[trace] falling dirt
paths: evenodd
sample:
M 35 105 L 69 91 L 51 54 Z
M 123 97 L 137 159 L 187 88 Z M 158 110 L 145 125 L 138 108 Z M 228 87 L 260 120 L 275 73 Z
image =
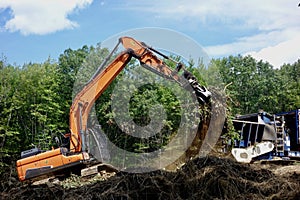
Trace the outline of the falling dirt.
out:
M 72 199 L 300 199 L 300 165 L 285 166 L 281 166 L 269 164 L 264 165 L 256 164 L 240 164 L 231 159 L 208 156 L 210 157 L 197 158 L 188 162 L 182 168 L 175 172 L 169 172 L 160 170 L 147 173 L 135 174 L 120 172 L 112 176 L 107 176 L 103 177 L 99 175 L 89 178 L 73 177 L 67 180 L 59 182 L 49 182 L 39 185 L 31 185 L 18 183 L 2 185 L 2 190 L 0 194 L 2 199 Z M 10 183 L 17 180 L 9 179 Z

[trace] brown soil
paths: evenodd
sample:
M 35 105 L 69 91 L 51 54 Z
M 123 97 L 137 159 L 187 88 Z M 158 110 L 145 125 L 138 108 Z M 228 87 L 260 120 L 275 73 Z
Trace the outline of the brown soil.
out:
M 176 172 L 169 172 L 160 170 L 147 173 L 137 174 L 133 174 L 120 172 L 112 176 L 106 175 L 88 178 L 74 177 L 61 182 L 48 182 L 44 184 L 36 185 L 21 184 L 13 178 L 7 179 L 5 183 L 1 181 L 2 188 L 0 195 L 2 199 L 86 199 L 300 199 L 300 164 L 295 164 L 288 166 L 283 166 L 271 164 L 241 164 L 229 159 L 210 156 L 210 157 L 197 158 L 188 162 L 181 169 Z

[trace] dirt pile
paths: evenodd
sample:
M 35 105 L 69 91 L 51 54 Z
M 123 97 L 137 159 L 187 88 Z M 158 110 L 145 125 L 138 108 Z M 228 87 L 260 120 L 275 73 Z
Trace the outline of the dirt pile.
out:
M 176 172 L 169 172 L 160 170 L 141 174 L 133 174 L 121 172 L 110 178 L 68 189 L 60 184 L 49 183 L 36 186 L 25 184 L 19 187 L 15 187 L 2 191 L 1 195 L 3 199 L 95 199 L 267 199 L 300 199 L 300 175 L 296 173 L 289 173 L 282 175 L 275 175 L 272 171 L 255 166 L 236 163 L 235 161 L 228 159 L 213 157 L 196 158 L 189 162 Z

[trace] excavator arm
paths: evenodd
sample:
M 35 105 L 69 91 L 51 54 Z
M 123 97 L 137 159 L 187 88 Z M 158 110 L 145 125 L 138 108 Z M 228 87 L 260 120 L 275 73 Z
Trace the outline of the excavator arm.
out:
M 109 64 L 107 68 L 97 75 L 86 85 L 82 91 L 78 93 L 73 102 L 70 113 L 71 146 L 70 150 L 76 152 L 82 151 L 82 148 L 84 135 L 87 129 L 88 116 L 91 108 L 96 100 L 105 90 L 115 78 L 123 69 L 133 57 L 139 60 L 142 65 L 149 70 L 159 75 L 172 80 L 179 81 L 181 77 L 177 75 L 180 70 L 184 70 L 183 77 L 187 79 L 195 91 L 200 103 L 206 103 L 210 97 L 210 92 L 204 87 L 199 85 L 195 78 L 192 74 L 185 70 L 181 63 L 177 63 L 176 71 L 171 69 L 160 59 L 153 53 L 156 53 L 162 56 L 166 59 L 170 59 L 170 58 L 148 46 L 145 43 L 139 42 L 129 37 L 123 37 L 118 40 L 125 48 L 126 50 L 121 53 Z
M 118 44 L 110 55 L 111 56 L 119 44 L 122 44 L 125 48 L 110 64 L 101 71 L 97 71 L 91 79 L 75 97 L 70 110 L 70 149 L 60 148 L 49 151 L 43 152 L 42 153 L 36 150 L 30 150 L 24 153 L 22 159 L 17 161 L 17 169 L 20 181 L 38 178 L 44 175 L 51 175 L 84 163 L 90 159 L 89 155 L 84 147 L 84 136 L 86 132 L 89 113 L 94 103 L 116 77 L 124 68 L 133 57 L 139 60 L 143 66 L 149 70 L 162 76 L 179 82 L 181 78 L 178 74 L 179 70 L 184 70 L 183 78 L 187 79 L 194 90 L 199 102 L 203 104 L 209 101 L 211 93 L 204 87 L 200 85 L 192 74 L 187 71 L 181 63 L 177 63 L 177 68 L 174 70 L 170 69 L 161 59 L 156 56 L 156 53 L 166 59 L 170 59 L 169 57 L 161 53 L 141 42 L 129 37 L 121 37 Z
M 71 132 L 70 145 L 70 151 L 74 152 L 78 152 L 82 151 L 82 148 L 84 135 L 87 128 L 88 116 L 92 106 L 96 100 L 105 90 L 115 78 L 122 70 L 127 64 L 131 60 L 133 52 L 129 49 L 122 53 L 115 59 L 112 62 L 103 72 L 98 75 L 87 84 L 82 91 L 78 93 L 73 102 L 70 112 L 70 128 Z

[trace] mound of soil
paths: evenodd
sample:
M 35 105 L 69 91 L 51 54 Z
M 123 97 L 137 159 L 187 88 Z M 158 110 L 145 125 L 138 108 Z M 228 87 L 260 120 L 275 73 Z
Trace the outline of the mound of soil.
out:
M 300 175 L 297 173 L 285 173 L 280 175 L 273 172 L 265 167 L 260 167 L 257 165 L 241 164 L 229 159 L 213 157 L 204 157 L 192 160 L 184 165 L 181 169 L 176 172 L 169 172 L 160 170 L 147 173 L 136 174 L 120 172 L 113 176 L 106 179 L 79 186 L 75 188 L 67 188 L 60 184 L 49 183 L 35 186 L 25 184 L 7 189 L 2 191 L 1 195 L 3 199 L 81 199 L 300 199 Z M 83 177 L 81 179 L 76 181 L 83 181 Z

